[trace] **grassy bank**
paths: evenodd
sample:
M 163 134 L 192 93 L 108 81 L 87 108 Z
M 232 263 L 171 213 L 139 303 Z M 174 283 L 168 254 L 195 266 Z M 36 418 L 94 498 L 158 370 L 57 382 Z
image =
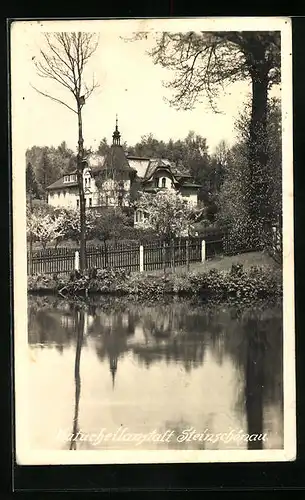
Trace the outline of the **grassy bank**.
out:
M 100 270 L 90 270 L 82 275 L 72 275 L 66 278 L 40 276 L 28 277 L 28 292 L 33 293 L 54 293 L 64 297 L 88 296 L 98 294 L 107 294 L 144 298 L 159 298 L 166 295 L 183 296 L 199 296 L 207 299 L 220 300 L 226 300 L 231 298 L 244 299 L 257 299 L 278 296 L 282 295 L 282 278 L 280 269 L 265 261 L 259 265 L 251 263 L 249 256 L 236 259 L 230 258 L 231 268 L 221 266 L 215 262 L 201 265 L 198 269 L 192 269 L 188 272 L 150 274 L 144 273 L 129 273 L 123 270 L 106 269 Z
M 216 256 L 209 260 L 206 260 L 204 263 L 198 262 L 190 264 L 190 272 L 205 272 L 214 269 L 221 271 L 229 271 L 233 265 L 242 265 L 245 270 L 247 270 L 254 266 L 257 266 L 266 269 L 268 268 L 271 272 L 279 267 L 266 252 L 260 252 L 249 252 L 232 256 L 224 256 L 222 255 Z M 177 266 L 174 271 L 175 274 L 180 274 L 184 275 L 188 273 L 186 266 Z M 164 274 L 163 270 L 158 270 L 156 271 L 147 271 L 146 274 L 152 276 L 162 275 Z M 172 269 L 168 269 L 165 274 L 173 274 Z

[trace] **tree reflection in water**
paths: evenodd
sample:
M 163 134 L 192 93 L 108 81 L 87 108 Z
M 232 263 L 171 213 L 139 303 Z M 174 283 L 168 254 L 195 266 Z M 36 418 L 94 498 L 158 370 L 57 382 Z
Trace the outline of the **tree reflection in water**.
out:
M 266 304 L 251 307 L 221 306 L 208 306 L 200 303 L 175 300 L 162 304 L 129 303 L 124 299 L 106 298 L 76 309 L 64 301 L 54 303 L 46 301 L 43 305 L 35 305 L 35 298 L 29 302 L 29 344 L 57 345 L 60 350 L 74 343 L 76 348 L 75 365 L 75 412 L 73 424 L 73 434 L 78 432 L 79 403 L 81 386 L 80 379 L 80 359 L 84 338 L 85 322 L 87 333 L 99 359 L 103 362 L 108 360 L 113 390 L 121 359 L 129 353 L 139 364 L 148 368 L 152 365 L 162 361 L 169 363 L 181 364 L 188 373 L 204 364 L 207 351 L 212 354 L 216 363 L 221 366 L 225 359 L 229 359 L 234 365 L 239 375 L 241 389 L 236 388 L 236 411 L 246 415 L 248 434 L 264 433 L 265 420 L 264 413 L 267 406 L 273 404 L 280 407 L 281 420 L 283 416 L 282 312 L 280 304 L 273 306 Z M 249 448 L 257 448 L 262 446 L 262 441 L 249 442 Z M 90 319 L 86 324 L 85 317 Z
M 75 402 L 73 424 L 72 431 L 72 435 L 76 436 L 79 430 L 78 418 L 79 416 L 79 408 L 81 389 L 80 363 L 81 357 L 81 353 L 83 345 L 84 333 L 85 318 L 84 314 L 84 310 L 79 310 L 75 309 L 76 329 L 77 337 L 76 342 L 75 365 L 74 369 L 75 389 Z M 76 450 L 76 445 L 77 441 L 72 439 L 70 445 L 70 450 Z

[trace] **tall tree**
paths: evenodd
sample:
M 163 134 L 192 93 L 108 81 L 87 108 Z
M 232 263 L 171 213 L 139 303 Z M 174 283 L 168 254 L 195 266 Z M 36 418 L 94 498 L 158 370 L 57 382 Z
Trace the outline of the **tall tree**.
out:
M 281 130 L 282 126 L 281 115 L 281 101 L 277 98 L 269 98 L 267 105 L 267 117 L 266 136 L 267 168 L 266 177 L 267 185 L 266 190 L 270 203 L 270 217 L 273 221 L 277 220 L 281 213 L 282 209 L 282 189 L 281 185 L 282 171 L 282 134 Z M 236 121 L 235 126 L 237 134 L 238 143 L 243 144 L 246 149 L 249 149 L 250 138 L 251 100 L 245 103 L 244 109 L 240 113 Z
M 73 151 L 66 147 L 66 143 L 62 142 L 58 147 L 51 147 L 45 146 L 41 147 L 37 146 L 33 146 L 26 151 L 26 163 L 31 163 L 38 185 L 40 197 L 44 198 L 46 194 L 45 188 L 47 185 L 52 183 L 66 173 L 76 169 L 76 159 Z
M 217 196 L 218 212 L 217 217 L 220 224 L 229 224 L 231 243 L 236 251 L 246 246 L 252 247 L 253 243 L 252 234 L 248 229 L 251 224 L 248 208 L 248 200 L 249 184 L 251 184 L 251 172 L 248 164 L 249 150 L 249 124 L 251 117 L 251 106 L 246 103 L 236 122 L 237 142 L 228 153 L 223 174 L 223 183 Z M 268 159 L 265 177 L 268 185 L 266 189 L 270 200 L 269 219 L 272 224 L 280 222 L 282 209 L 281 154 L 281 109 L 280 102 L 276 99 L 271 99 L 268 103 L 266 149 Z M 261 246 L 268 249 L 273 232 L 265 231 L 261 237 Z
M 31 199 L 40 197 L 39 196 L 39 189 L 35 174 L 33 168 L 32 163 L 28 161 L 26 168 L 26 190 L 27 194 L 31 197 Z
M 82 109 L 88 99 L 96 87 L 98 86 L 93 77 L 92 82 L 89 86 L 86 84 L 84 72 L 87 64 L 90 58 L 98 47 L 98 39 L 96 33 L 74 32 L 59 32 L 57 33 L 46 33 L 44 36 L 46 44 L 46 48 L 40 50 L 40 57 L 34 60 L 38 75 L 43 78 L 47 78 L 58 84 L 72 95 L 74 103 L 72 105 L 64 100 L 41 90 L 36 89 L 39 93 L 64 106 L 77 115 L 78 129 L 77 175 L 80 204 L 80 224 L 81 228 L 80 249 L 80 269 L 83 270 L 86 266 L 86 243 L 85 224 L 86 214 L 83 182 L 84 156 L 84 147 Z
M 251 222 L 252 237 L 259 241 L 263 227 L 270 222 L 269 217 L 270 205 L 268 195 L 266 175 L 267 165 L 266 142 L 267 104 L 268 90 L 280 81 L 280 32 L 274 31 L 257 32 L 243 31 L 236 32 L 230 31 L 222 32 L 198 32 L 178 33 L 164 32 L 159 35 L 155 46 L 150 53 L 154 62 L 175 72 L 173 80 L 165 84 L 174 90 L 174 96 L 169 101 L 171 105 L 183 109 L 190 109 L 206 95 L 213 109 L 218 112 L 215 102 L 220 90 L 226 85 L 241 80 L 247 79 L 251 80 L 252 92 L 251 115 L 249 130 L 250 139 L 248 153 L 248 162 L 251 180 L 247 197 L 248 209 Z M 133 39 L 147 38 L 147 33 L 139 33 Z
M 60 173 L 59 169 L 57 169 L 53 161 L 53 165 L 49 156 L 49 148 L 43 148 L 40 160 L 37 166 L 37 175 L 41 188 L 41 192 L 42 198 L 46 199 L 47 195 L 45 194 L 47 193 L 46 188 L 59 177 Z
M 100 142 L 98 147 L 96 153 L 102 156 L 106 156 L 108 154 L 110 150 L 110 146 L 107 141 L 107 139 L 105 136 Z

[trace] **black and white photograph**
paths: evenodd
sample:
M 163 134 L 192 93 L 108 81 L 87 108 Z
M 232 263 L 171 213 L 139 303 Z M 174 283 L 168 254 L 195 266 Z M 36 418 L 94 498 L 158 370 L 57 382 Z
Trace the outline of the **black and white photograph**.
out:
M 18 465 L 289 461 L 296 459 L 293 216 L 292 95 L 291 20 L 283 17 L 163 18 L 84 20 L 14 20 L 10 26 L 10 60 L 13 238 L 14 349 L 16 457 Z

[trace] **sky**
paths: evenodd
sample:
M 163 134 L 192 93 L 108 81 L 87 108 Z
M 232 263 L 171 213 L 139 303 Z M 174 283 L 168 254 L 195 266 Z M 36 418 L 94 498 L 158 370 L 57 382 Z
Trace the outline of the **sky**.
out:
M 143 30 L 143 22 L 100 21 L 97 30 L 100 34 L 99 46 L 87 67 L 87 74 L 90 82 L 93 73 L 100 86 L 88 100 L 83 109 L 83 133 L 86 147 L 96 149 L 104 136 L 111 143 L 117 113 L 122 140 L 133 146 L 142 136 L 151 133 L 159 140 L 184 139 L 191 129 L 205 138 L 211 153 L 222 139 L 230 145 L 236 140 L 234 128 L 234 122 L 238 114 L 251 90 L 250 82 L 244 81 L 230 86 L 220 96 L 217 102 L 221 114 L 215 114 L 209 106 L 207 99 L 190 111 L 183 111 L 172 108 L 163 98 L 173 96 L 172 91 L 164 88 L 161 81 L 170 80 L 173 76 L 172 72 L 155 64 L 146 52 L 153 46 L 153 38 L 150 34 L 147 40 L 128 42 L 121 38 L 130 37 L 134 29 Z M 59 28 L 51 21 L 41 23 L 37 22 L 16 23 L 16 29 L 12 31 L 14 58 L 13 62 L 18 70 L 18 75 L 15 79 L 16 97 L 18 93 L 18 112 L 24 115 L 23 140 L 26 149 L 35 146 L 57 146 L 64 140 L 71 149 L 76 150 L 77 142 L 77 116 L 61 105 L 37 93 L 32 86 L 68 102 L 73 103 L 68 90 L 63 90 L 59 84 L 38 76 L 32 57 L 38 57 L 43 42 L 42 31 L 68 30 L 68 23 L 62 21 Z M 279 89 L 274 89 L 273 93 L 279 96 Z

